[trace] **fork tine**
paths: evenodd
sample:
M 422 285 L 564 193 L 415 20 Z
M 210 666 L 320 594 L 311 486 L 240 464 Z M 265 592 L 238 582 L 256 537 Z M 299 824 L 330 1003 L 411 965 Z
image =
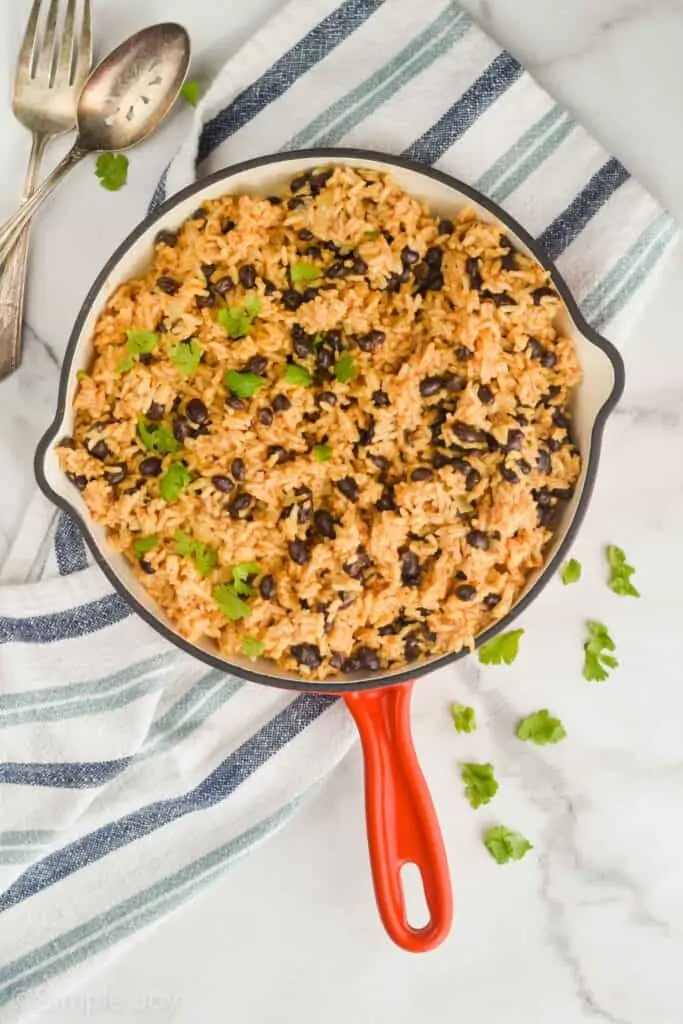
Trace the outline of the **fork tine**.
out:
M 36 49 L 37 29 L 41 5 L 41 0 L 34 0 L 19 53 L 17 64 L 17 79 L 25 80 L 31 77 Z
M 77 54 L 75 68 L 74 83 L 78 85 L 83 83 L 89 72 L 92 64 L 92 36 L 91 7 L 90 0 L 84 0 L 83 7 L 83 14 L 81 36 L 77 46 Z
M 36 80 L 42 79 L 44 85 L 49 86 L 54 64 L 55 52 L 55 39 L 59 0 L 51 0 L 47 18 L 43 41 L 37 64 L 35 76 Z
M 73 64 L 73 49 L 76 0 L 68 0 L 65 18 L 57 56 L 57 68 L 55 76 L 55 85 L 65 86 L 70 83 Z

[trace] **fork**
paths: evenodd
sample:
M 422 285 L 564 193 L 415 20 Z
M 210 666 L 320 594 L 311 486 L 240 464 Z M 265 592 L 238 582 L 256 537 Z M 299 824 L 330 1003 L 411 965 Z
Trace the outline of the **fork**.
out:
M 44 31 L 39 40 L 39 25 L 43 0 L 34 0 L 18 58 L 14 83 L 12 105 L 15 116 L 33 135 L 23 201 L 34 191 L 43 154 L 48 141 L 75 128 L 77 99 L 92 62 L 92 40 L 90 0 L 83 0 L 80 34 L 76 39 L 76 14 L 77 0 L 67 0 L 64 18 L 58 34 L 59 0 L 50 0 Z M 29 227 L 26 227 L 4 266 L 0 280 L 0 381 L 14 372 L 21 362 L 22 318 L 28 253 Z

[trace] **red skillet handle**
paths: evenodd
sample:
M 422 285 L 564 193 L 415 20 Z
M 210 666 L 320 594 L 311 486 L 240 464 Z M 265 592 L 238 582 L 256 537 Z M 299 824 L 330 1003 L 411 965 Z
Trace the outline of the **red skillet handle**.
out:
M 396 944 L 410 952 L 425 952 L 438 946 L 448 935 L 452 921 L 452 897 L 447 860 L 439 826 L 429 792 L 415 753 L 410 730 L 409 708 L 413 682 L 409 682 L 380 689 L 346 694 L 344 698 L 359 730 L 364 755 L 366 812 L 369 848 L 376 898 L 386 931 Z M 430 920 L 423 928 L 414 928 L 407 921 L 400 871 L 405 863 L 415 863 L 421 873 Z

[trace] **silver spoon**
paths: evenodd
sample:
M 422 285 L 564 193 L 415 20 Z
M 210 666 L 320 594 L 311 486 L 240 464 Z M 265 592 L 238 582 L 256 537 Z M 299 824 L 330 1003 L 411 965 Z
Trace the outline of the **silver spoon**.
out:
M 4 262 L 26 224 L 69 171 L 87 155 L 94 152 L 125 150 L 142 141 L 154 131 L 172 107 L 183 83 L 190 62 L 190 41 L 186 30 L 179 24 L 164 23 L 141 30 L 122 43 L 91 72 L 79 96 L 77 114 L 77 137 L 73 147 L 38 188 L 0 229 L 0 265 Z

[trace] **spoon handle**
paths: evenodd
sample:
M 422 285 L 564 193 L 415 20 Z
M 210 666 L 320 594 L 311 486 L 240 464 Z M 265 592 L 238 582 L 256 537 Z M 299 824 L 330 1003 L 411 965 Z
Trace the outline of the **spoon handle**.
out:
M 0 266 L 4 264 L 9 254 L 18 241 L 23 229 L 39 208 L 66 175 L 88 152 L 76 143 L 31 196 L 22 203 L 16 214 L 7 221 L 0 229 Z

